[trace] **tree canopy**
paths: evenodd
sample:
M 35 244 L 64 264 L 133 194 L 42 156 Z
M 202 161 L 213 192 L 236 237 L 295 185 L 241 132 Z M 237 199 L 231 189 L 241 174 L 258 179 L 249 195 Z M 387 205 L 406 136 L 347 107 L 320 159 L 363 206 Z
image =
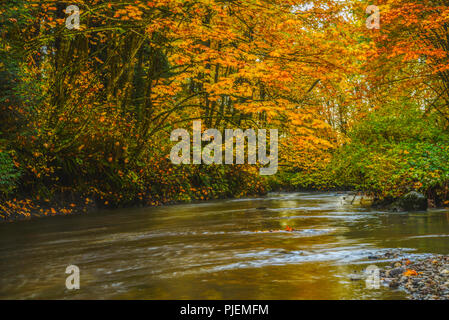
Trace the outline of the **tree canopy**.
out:
M 111 1 L 81 0 L 76 2 L 10 0 L 1 4 L 0 77 L 0 192 L 4 200 L 3 211 L 9 211 L 11 197 L 21 198 L 21 207 L 26 214 L 29 199 L 41 206 L 57 198 L 67 212 L 79 202 L 101 206 L 114 206 L 140 203 L 150 205 L 170 202 L 254 194 L 281 187 L 304 188 L 353 188 L 380 196 L 397 195 L 412 189 L 423 191 L 438 202 L 446 202 L 448 171 L 446 164 L 449 111 L 448 15 L 449 1 L 379 0 L 380 28 L 367 28 L 369 1 L 247 0 L 201 0 Z M 177 128 L 190 128 L 193 120 L 202 120 L 206 128 L 216 128 L 222 131 L 228 128 L 274 128 L 279 130 L 279 159 L 282 171 L 267 179 L 257 176 L 257 165 L 175 166 L 169 160 L 171 131 Z M 79 27 L 68 28 L 67 21 L 77 12 L 66 9 L 73 4 L 79 9 Z M 51 213 L 53 208 L 41 209 L 42 214 Z

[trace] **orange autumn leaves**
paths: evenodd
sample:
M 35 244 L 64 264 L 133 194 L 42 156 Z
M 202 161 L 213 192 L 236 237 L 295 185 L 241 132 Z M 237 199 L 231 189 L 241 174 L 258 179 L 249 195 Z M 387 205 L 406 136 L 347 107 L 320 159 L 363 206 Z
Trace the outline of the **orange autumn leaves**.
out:
M 217 1 L 198 1 L 194 3 L 177 0 L 158 1 L 135 1 L 131 4 L 119 2 L 104 4 L 98 1 L 81 1 L 78 6 L 87 13 L 84 21 L 94 21 L 86 34 L 90 41 L 104 43 L 111 34 L 95 24 L 103 25 L 133 34 L 132 40 L 139 44 L 146 43 L 151 49 L 163 51 L 170 66 L 170 77 L 155 78 L 151 83 L 148 97 L 155 109 L 165 111 L 173 109 L 181 110 L 183 106 L 198 106 L 187 112 L 200 117 L 230 118 L 226 113 L 238 113 L 260 118 L 255 125 L 279 127 L 293 140 L 287 143 L 292 146 L 302 145 L 301 149 L 315 146 L 320 149 L 327 149 L 333 145 L 336 139 L 328 134 L 329 128 L 323 115 L 322 102 L 331 96 L 339 94 L 335 89 L 335 84 L 345 80 L 356 68 L 356 57 L 360 55 L 360 48 L 350 32 L 352 26 L 339 12 L 344 9 L 345 3 L 322 1 L 314 1 L 312 5 L 307 1 L 236 1 L 225 4 Z M 94 69 L 110 69 L 106 62 L 111 58 L 93 56 Z M 116 100 L 129 98 L 129 85 L 115 88 Z M 88 90 L 88 95 L 81 95 L 82 101 L 105 90 L 104 86 L 96 84 L 93 90 Z M 185 89 L 188 85 L 202 91 L 189 97 Z M 184 118 L 184 114 L 177 114 L 172 117 L 159 117 L 167 122 Z M 76 85 L 83 89 L 93 85 L 90 80 Z M 127 62 L 136 63 L 134 58 L 130 56 L 130 60 L 118 66 L 125 68 Z M 54 6 L 48 5 L 45 9 L 52 13 Z M 109 123 L 102 115 L 98 121 Z M 96 73 L 91 68 L 88 75 Z M 86 104 L 96 103 L 89 100 Z M 187 95 L 184 100 L 178 98 Z M 114 81 L 121 75 L 121 70 Z
M 407 277 L 414 276 L 418 276 L 419 274 L 418 272 L 412 269 L 408 269 L 402 274 L 405 276 L 409 276 Z
M 327 139 L 327 136 L 317 136 L 316 131 L 328 128 L 320 114 L 321 102 L 316 99 L 316 95 L 327 95 L 333 86 L 329 85 L 325 91 L 318 89 L 334 81 L 341 81 L 354 66 L 347 49 L 352 40 L 343 31 L 337 38 L 333 28 L 327 25 L 320 28 L 312 27 L 316 19 L 312 14 L 291 10 L 294 5 L 300 7 L 305 1 L 296 1 L 287 6 L 259 1 L 241 1 L 226 6 L 210 1 L 201 1 L 191 8 L 197 15 L 192 16 L 186 11 L 179 13 L 185 17 L 182 22 L 170 29 L 167 37 L 179 39 L 174 44 L 176 48 L 168 58 L 170 62 L 186 68 L 188 74 L 181 74 L 168 86 L 159 86 L 152 91 L 156 99 L 167 94 L 174 95 L 180 93 L 172 86 L 178 82 L 178 88 L 193 78 L 196 85 L 202 88 L 207 99 L 194 99 L 200 104 L 211 105 L 212 113 L 222 109 L 223 96 L 230 98 L 224 108 L 234 108 L 243 113 L 253 115 L 262 114 L 266 122 L 273 126 L 280 126 L 303 142 L 311 136 L 317 139 Z M 345 27 L 341 18 L 328 12 L 328 23 L 340 23 Z M 314 121 L 304 121 L 305 114 Z M 316 92 L 311 93 L 312 86 L 317 88 Z M 307 108 L 298 108 L 307 102 Z
M 417 100 L 422 99 L 437 102 L 448 98 L 444 88 L 447 88 L 447 77 L 449 73 L 449 62 L 447 34 L 447 23 L 449 15 L 449 7 L 444 1 L 382 0 L 377 3 L 381 13 L 381 28 L 377 31 L 366 31 L 365 36 L 376 46 L 367 52 L 366 79 L 370 89 L 367 93 L 368 98 L 382 102 L 394 100 L 401 96 L 409 94 L 410 88 L 414 88 L 414 96 Z M 445 109 L 439 110 L 444 113 Z
M 175 128 L 188 126 L 192 119 L 203 119 L 207 127 L 222 130 L 229 127 L 279 129 L 281 140 L 280 160 L 289 168 L 310 170 L 327 160 L 330 152 L 339 142 L 335 127 L 329 120 L 335 112 L 332 107 L 351 104 L 341 97 L 351 96 L 353 89 L 348 80 L 358 69 L 363 50 L 353 32 L 352 24 L 342 13 L 347 3 L 339 1 L 268 1 L 254 0 L 220 1 L 202 0 L 196 1 L 170 0 L 122 2 L 114 1 L 80 0 L 77 4 L 81 13 L 79 30 L 67 30 L 63 22 L 66 17 L 64 4 L 54 1 L 32 1 L 12 10 L 11 16 L 22 17 L 19 26 L 8 26 L 6 39 L 15 39 L 7 45 L 19 44 L 16 48 L 24 76 L 19 81 L 23 87 L 21 122 L 12 121 L 11 144 L 27 151 L 20 154 L 20 165 L 27 173 L 25 186 L 34 192 L 48 185 L 47 193 L 71 192 L 94 198 L 104 205 L 132 204 L 136 203 L 159 204 L 177 200 L 206 199 L 229 196 L 241 196 L 266 190 L 266 185 L 256 177 L 254 168 L 173 168 L 166 159 L 169 151 L 168 133 Z M 213 183 L 214 179 L 224 183 Z

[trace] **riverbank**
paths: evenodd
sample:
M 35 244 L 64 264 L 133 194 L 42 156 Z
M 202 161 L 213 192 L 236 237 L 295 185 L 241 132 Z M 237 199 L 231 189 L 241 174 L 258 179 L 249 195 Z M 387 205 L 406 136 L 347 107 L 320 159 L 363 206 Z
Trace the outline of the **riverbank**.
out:
M 395 262 L 381 270 L 380 275 L 383 283 L 391 288 L 403 290 L 408 294 L 411 299 L 418 300 L 449 300 L 449 256 L 440 255 L 418 260 L 413 262 L 407 259 L 400 260 Z
M 118 206 L 109 204 L 103 199 L 98 199 L 77 195 L 71 195 L 69 198 L 60 196 L 56 197 L 53 200 L 37 198 L 33 199 L 21 198 L 16 198 L 0 202 L 0 223 L 5 222 L 12 222 L 22 220 L 28 220 L 34 218 L 48 217 L 62 215 L 87 214 L 106 209 L 157 207 L 161 206 L 192 203 L 192 204 L 212 200 L 237 199 L 243 197 L 255 197 L 265 195 L 269 192 L 335 192 L 345 194 L 344 200 L 354 205 L 389 211 L 409 211 L 407 210 L 398 210 L 397 206 L 391 207 L 392 200 L 382 205 L 375 201 L 372 197 L 353 191 L 334 188 L 327 190 L 321 190 L 310 188 L 289 188 L 284 185 L 280 188 L 259 184 L 258 188 L 244 194 L 223 194 L 207 193 L 205 197 L 204 193 L 192 194 L 188 197 L 183 199 L 166 199 L 162 201 L 151 198 L 131 204 Z
M 102 200 L 97 200 L 87 197 L 76 196 L 72 197 L 71 201 L 61 200 L 51 200 L 47 199 L 43 200 L 39 199 L 18 199 L 16 198 L 0 202 L 0 223 L 13 222 L 23 220 L 28 220 L 38 218 L 65 215 L 75 215 L 88 214 L 105 209 L 114 209 L 156 207 L 190 203 L 194 204 L 212 200 L 235 199 L 240 198 L 238 195 L 230 196 L 220 195 L 215 197 L 211 194 L 206 197 L 202 194 L 197 196 L 192 196 L 185 199 L 168 199 L 165 201 L 159 201 L 152 199 L 145 200 L 131 205 L 115 206 L 110 206 Z M 255 193 L 245 193 L 246 197 L 255 197 L 264 195 L 267 193 L 266 189 L 262 188 Z
M 132 181 L 113 187 L 106 178 L 99 181 L 92 180 L 87 183 L 62 186 L 58 185 L 41 185 L 33 189 L 18 188 L 15 192 L 9 195 L 0 195 L 0 221 L 13 221 L 35 217 L 75 214 L 82 214 L 102 209 L 111 209 L 141 207 L 152 207 L 169 204 L 188 203 L 218 199 L 239 198 L 264 194 L 270 190 L 266 179 L 258 174 L 258 168 L 254 166 L 238 165 L 186 166 L 176 166 L 165 160 L 162 166 L 150 166 Z
M 106 192 L 107 188 L 99 183 L 94 187 L 92 192 L 76 191 L 76 186 L 66 187 L 69 191 L 64 193 L 52 190 L 52 196 L 33 196 L 19 191 L 13 196 L 0 200 L 0 222 L 11 222 L 35 218 L 56 216 L 61 215 L 88 214 L 99 210 L 144 207 L 156 207 L 164 205 L 168 205 L 203 202 L 210 200 L 229 199 L 247 197 L 255 197 L 267 194 L 269 192 L 300 192 L 327 191 L 343 192 L 343 188 L 322 188 L 290 184 L 288 180 L 281 179 L 277 176 L 262 177 L 258 173 L 258 168 L 254 166 L 239 165 L 223 166 L 210 166 L 202 169 L 198 167 L 186 168 L 173 166 L 165 162 L 166 167 L 163 171 L 173 175 L 161 174 L 155 179 L 140 178 L 145 182 L 146 187 L 135 190 L 131 188 Z

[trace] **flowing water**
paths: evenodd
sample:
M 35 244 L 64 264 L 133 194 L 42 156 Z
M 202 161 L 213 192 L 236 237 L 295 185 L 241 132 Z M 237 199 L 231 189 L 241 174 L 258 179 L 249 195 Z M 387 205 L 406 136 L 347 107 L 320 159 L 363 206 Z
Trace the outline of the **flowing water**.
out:
M 432 210 L 428 212 L 390 213 L 373 210 L 352 204 L 348 195 L 333 193 L 281 193 L 259 198 L 214 201 L 201 203 L 140 209 L 123 209 L 92 214 L 43 218 L 0 225 L 0 299 L 404 299 L 406 294 L 382 286 L 378 289 L 368 289 L 364 280 L 352 281 L 349 274 L 360 273 L 369 265 L 381 266 L 392 261 L 383 257 L 386 252 L 395 252 L 401 257 L 415 258 L 434 253 L 449 254 L 449 210 Z M 66 267 L 73 264 L 80 268 L 80 290 L 66 290 Z M 374 260 L 373 255 L 382 259 Z M 289 227 L 294 231 L 285 231 Z

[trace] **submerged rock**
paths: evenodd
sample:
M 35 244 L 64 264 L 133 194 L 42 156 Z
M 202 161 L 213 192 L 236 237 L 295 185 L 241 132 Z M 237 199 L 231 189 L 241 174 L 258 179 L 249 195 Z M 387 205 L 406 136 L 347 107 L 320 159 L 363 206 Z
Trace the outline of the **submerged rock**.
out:
M 426 211 L 428 207 L 428 200 L 426 196 L 416 191 L 412 191 L 398 198 L 386 197 L 381 199 L 375 198 L 372 203 L 372 207 L 380 209 L 384 209 L 397 212 L 402 211 Z
M 427 210 L 428 204 L 427 197 L 422 194 L 415 191 L 413 191 L 406 194 L 395 201 L 391 204 L 390 209 L 393 211 L 423 211 Z

